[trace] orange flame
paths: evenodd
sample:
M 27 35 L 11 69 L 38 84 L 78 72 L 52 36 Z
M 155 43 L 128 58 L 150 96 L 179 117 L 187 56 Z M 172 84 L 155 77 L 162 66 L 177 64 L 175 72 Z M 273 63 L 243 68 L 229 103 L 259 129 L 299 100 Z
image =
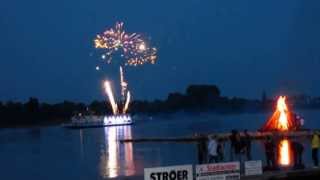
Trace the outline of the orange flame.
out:
M 284 96 L 280 96 L 277 103 L 277 112 L 278 110 L 280 114 L 277 125 L 277 129 L 284 131 L 287 131 L 289 126 L 288 121 L 288 110 L 285 100 L 286 102 L 286 97 Z
M 289 129 L 289 115 L 288 108 L 286 104 L 286 98 L 285 96 L 281 96 L 278 98 L 277 105 L 277 111 L 280 113 L 277 124 L 277 129 L 281 131 L 288 131 Z M 291 155 L 290 143 L 288 139 L 284 139 L 280 141 L 279 146 L 279 164 L 283 166 L 289 166 L 291 163 L 291 159 L 290 155 Z
M 277 105 L 276 110 L 273 114 L 272 116 L 262 128 L 262 131 L 284 131 L 295 130 L 297 127 L 291 116 L 292 116 L 290 112 L 286 103 L 286 97 L 284 96 L 280 96 L 277 101 Z
M 279 164 L 283 166 L 289 166 L 291 163 L 291 158 L 290 154 L 291 156 L 290 145 L 289 140 L 285 139 L 283 140 L 281 140 L 279 144 Z

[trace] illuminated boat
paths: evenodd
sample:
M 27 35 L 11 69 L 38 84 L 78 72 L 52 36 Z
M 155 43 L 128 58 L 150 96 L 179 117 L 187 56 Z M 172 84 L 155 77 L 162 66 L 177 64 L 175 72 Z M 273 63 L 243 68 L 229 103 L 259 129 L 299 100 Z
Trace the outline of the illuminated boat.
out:
M 76 117 L 72 117 L 71 122 L 69 123 L 63 124 L 63 127 L 70 128 L 92 128 L 97 127 L 116 126 L 120 126 L 129 125 L 133 124 L 132 117 L 128 114 L 121 114 L 121 115 L 101 116 L 90 116 Z

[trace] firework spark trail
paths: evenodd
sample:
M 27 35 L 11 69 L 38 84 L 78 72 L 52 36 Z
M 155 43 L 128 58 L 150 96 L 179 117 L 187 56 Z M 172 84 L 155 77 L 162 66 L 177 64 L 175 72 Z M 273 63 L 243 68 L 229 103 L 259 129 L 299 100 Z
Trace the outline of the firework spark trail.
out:
M 109 81 L 105 81 L 104 83 L 105 91 L 109 99 L 110 104 L 112 108 L 113 114 L 115 115 L 119 113 L 118 104 L 117 104 L 111 88 L 110 82 Z M 127 109 L 128 110 L 131 99 L 131 95 L 130 91 L 127 91 L 126 97 L 124 101 L 125 101 L 124 107 L 123 105 L 122 108 L 123 106 L 122 112 L 123 114 L 127 113 Z
M 127 33 L 124 29 L 124 22 L 117 22 L 115 27 L 111 28 L 100 34 L 98 34 L 94 40 L 95 48 L 103 51 L 101 57 L 103 61 L 109 64 L 112 63 L 115 56 L 120 54 L 119 60 L 120 68 L 120 81 L 122 101 L 121 108 L 123 106 L 122 113 L 126 113 L 128 109 L 131 99 L 131 95 L 127 87 L 128 85 L 124 77 L 124 70 L 122 66 L 136 66 L 143 65 L 147 63 L 155 64 L 157 57 L 157 49 L 153 47 L 148 46 L 147 41 L 144 40 L 140 34 L 134 33 Z M 111 89 L 110 84 L 107 80 L 105 86 L 106 92 L 109 98 L 114 114 L 120 113 Z M 96 70 L 99 71 L 100 67 L 96 65 Z
M 112 91 L 111 86 L 109 81 L 105 81 L 104 83 L 105 91 L 107 94 L 113 111 L 114 116 L 115 115 L 118 113 L 118 106 L 116 102 Z
M 125 104 L 123 111 L 124 114 L 127 112 L 131 98 L 130 90 L 129 92 L 128 90 Z
M 136 66 L 141 65 L 148 63 L 154 64 L 156 61 L 157 55 L 157 49 L 153 47 L 147 47 L 145 40 L 143 40 L 139 34 L 135 33 L 129 34 L 125 32 L 124 27 L 124 22 L 117 22 L 114 28 L 107 30 L 103 33 L 98 35 L 97 36 L 94 41 L 95 45 L 95 48 L 105 50 L 101 57 L 108 63 L 111 63 L 113 59 L 112 59 L 115 53 L 118 52 L 121 54 L 121 59 L 123 60 L 122 65 Z
M 127 89 L 128 84 L 129 83 L 125 82 L 124 77 L 124 72 L 122 66 L 120 66 L 120 79 L 121 91 L 121 95 L 124 101 L 124 99 L 125 93 Z

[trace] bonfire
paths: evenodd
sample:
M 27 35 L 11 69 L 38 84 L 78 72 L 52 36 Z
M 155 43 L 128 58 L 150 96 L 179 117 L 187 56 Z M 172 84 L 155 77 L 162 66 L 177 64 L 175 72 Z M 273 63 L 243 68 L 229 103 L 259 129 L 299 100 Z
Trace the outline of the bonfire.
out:
M 277 106 L 275 111 L 271 117 L 265 124 L 261 129 L 262 132 L 286 132 L 299 130 L 301 126 L 301 124 L 297 119 L 294 114 L 289 109 L 286 103 L 286 97 L 284 96 L 280 96 L 277 102 Z M 280 140 L 277 147 L 278 151 L 278 161 L 279 165 L 283 166 L 287 166 L 291 165 L 292 161 L 291 154 L 292 156 L 291 149 L 291 144 L 288 138 L 282 138 L 284 139 Z
M 261 129 L 262 132 L 281 131 L 279 132 L 288 131 L 295 131 L 300 129 L 301 125 L 301 124 L 296 118 L 294 114 L 289 109 L 286 103 L 286 97 L 284 96 L 280 96 L 278 99 L 277 103 L 277 107 L 271 118 L 269 119 Z

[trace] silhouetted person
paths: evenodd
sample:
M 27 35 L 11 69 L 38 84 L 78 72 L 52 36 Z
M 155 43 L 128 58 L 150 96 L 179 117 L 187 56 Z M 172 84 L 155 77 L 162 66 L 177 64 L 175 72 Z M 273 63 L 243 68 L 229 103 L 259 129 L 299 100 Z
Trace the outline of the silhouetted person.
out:
M 207 162 L 207 144 L 208 138 L 206 136 L 202 135 L 197 135 L 196 133 L 197 143 L 198 159 L 198 163 L 201 164 L 203 164 Z
M 236 137 L 238 133 L 236 130 L 232 130 L 231 133 L 230 138 L 229 136 L 230 142 L 230 161 L 233 161 L 234 160 L 235 152 Z
M 222 138 L 218 138 L 217 155 L 218 153 L 218 162 L 223 162 L 224 160 L 224 146 L 223 139 Z
M 312 145 L 312 158 L 314 163 L 314 167 L 317 168 L 319 164 L 318 155 L 318 150 L 320 146 L 320 141 L 319 134 L 318 132 L 314 132 L 312 136 L 311 147 Z
M 267 165 L 267 169 L 272 169 L 276 168 L 275 154 L 276 156 L 275 149 L 276 149 L 275 144 L 271 136 L 268 136 L 266 141 L 265 144 L 265 152 Z
M 302 160 L 302 156 L 304 149 L 303 145 L 299 142 L 297 141 L 293 141 L 292 144 L 292 150 L 294 158 L 294 168 L 297 169 L 303 169 L 304 167 Z
M 245 152 L 246 158 L 247 161 L 251 161 L 252 160 L 251 151 L 251 144 L 252 138 L 246 129 L 245 131 L 244 129 L 244 135 L 243 139 Z
M 215 163 L 219 162 L 218 155 L 218 147 L 217 136 L 215 135 L 213 135 L 209 137 L 208 146 L 208 155 L 209 163 Z
M 243 164 L 244 159 L 243 155 L 245 154 L 245 149 L 243 139 L 242 141 L 241 137 L 239 133 L 236 133 L 235 137 L 234 146 L 235 159 L 240 163 L 240 172 L 243 173 L 243 168 L 244 162 Z

